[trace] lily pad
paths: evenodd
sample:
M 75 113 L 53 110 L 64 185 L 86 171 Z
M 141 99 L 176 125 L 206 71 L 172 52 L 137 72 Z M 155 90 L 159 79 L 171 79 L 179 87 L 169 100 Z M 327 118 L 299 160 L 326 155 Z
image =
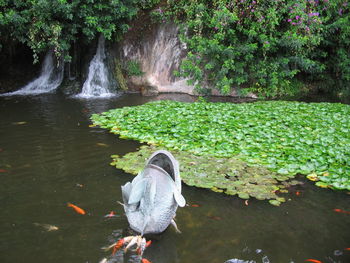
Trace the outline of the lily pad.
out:
M 189 153 L 195 156 L 214 156 L 218 158 L 233 158 L 235 163 L 242 162 L 250 167 L 261 166 L 279 175 L 273 176 L 273 180 L 281 180 L 291 178 L 298 174 L 309 175 L 308 179 L 318 182 L 317 186 L 328 185 L 331 189 L 350 190 L 350 106 L 337 103 L 310 103 L 279 101 L 270 101 L 251 103 L 234 104 L 230 103 L 209 103 L 205 102 L 187 103 L 172 101 L 155 101 L 140 106 L 119 108 L 91 116 L 94 124 L 107 129 L 123 138 L 132 139 L 172 150 L 177 150 Z M 261 197 L 253 187 L 249 187 L 246 191 Z M 227 169 L 228 176 L 234 179 L 236 171 Z M 198 174 L 203 174 L 208 167 L 203 165 Z M 245 186 L 248 178 L 239 178 Z M 255 176 L 254 170 L 247 172 Z M 244 173 L 243 167 L 237 173 Z M 213 170 L 210 178 L 217 173 Z M 272 179 L 264 175 L 267 181 Z
M 186 151 L 175 151 L 171 151 L 180 164 L 180 171 L 182 180 L 185 184 L 202 188 L 206 188 L 215 192 L 224 193 L 230 195 L 237 195 L 243 199 L 248 199 L 251 197 L 261 200 L 276 200 L 280 203 L 286 200 L 275 193 L 278 189 L 283 188 L 284 184 L 288 184 L 289 177 L 284 177 L 283 181 L 276 179 L 279 175 L 262 166 L 252 166 L 241 160 L 234 158 L 221 158 L 213 156 L 198 156 Z M 154 146 L 144 145 L 136 152 L 128 153 L 121 157 L 117 155 L 112 155 L 113 160 L 111 164 L 112 165 L 127 172 L 135 175 L 142 170 L 147 159 L 153 152 L 165 148 L 161 148 Z

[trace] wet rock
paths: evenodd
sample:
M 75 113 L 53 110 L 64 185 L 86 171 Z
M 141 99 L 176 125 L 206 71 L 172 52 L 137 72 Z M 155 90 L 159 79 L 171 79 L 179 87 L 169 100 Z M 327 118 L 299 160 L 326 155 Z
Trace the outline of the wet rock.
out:
M 141 89 L 141 94 L 144 96 L 153 96 L 158 95 L 159 91 L 158 91 L 157 87 L 149 85 L 145 86 L 142 86 Z

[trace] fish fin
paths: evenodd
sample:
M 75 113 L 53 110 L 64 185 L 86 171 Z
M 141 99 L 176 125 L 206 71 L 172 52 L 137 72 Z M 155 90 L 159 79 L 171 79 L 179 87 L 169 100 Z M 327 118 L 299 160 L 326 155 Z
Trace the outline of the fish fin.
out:
M 132 186 L 130 182 L 127 182 L 125 185 L 121 186 L 122 194 L 123 201 L 124 203 L 128 203 L 129 198 L 131 190 L 132 190 Z
M 142 171 L 138 173 L 137 176 L 136 175 L 132 181 L 132 185 L 134 185 L 144 178 L 144 171 Z
M 150 220 L 150 216 L 148 215 L 146 215 L 145 214 L 144 219 L 141 231 L 140 232 L 141 237 L 144 235 L 145 231 Z
M 175 200 L 180 207 L 184 207 L 186 205 L 186 201 L 182 194 L 176 189 L 174 191 L 174 196 Z
M 181 232 L 178 228 L 176 223 L 174 219 L 172 219 L 171 222 L 172 225 L 174 226 L 177 233 L 181 233 Z
M 148 182 L 148 179 L 143 179 L 139 181 L 134 185 L 132 186 L 129 197 L 128 204 L 134 204 L 140 202 L 140 201 L 144 194 L 144 192 Z

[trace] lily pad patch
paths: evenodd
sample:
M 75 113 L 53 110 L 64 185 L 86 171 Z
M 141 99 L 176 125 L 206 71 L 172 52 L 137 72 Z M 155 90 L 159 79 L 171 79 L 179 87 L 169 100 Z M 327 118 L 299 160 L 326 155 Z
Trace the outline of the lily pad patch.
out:
M 262 166 L 251 166 L 239 159 L 235 158 L 222 158 L 211 156 L 198 156 L 186 151 L 175 151 L 171 151 L 180 164 L 180 169 L 181 177 L 184 183 L 190 186 L 194 186 L 202 188 L 206 188 L 216 192 L 221 192 L 230 195 L 236 195 L 244 200 L 253 197 L 259 200 L 274 200 L 273 205 L 279 204 L 286 199 L 277 195 L 276 192 L 281 192 L 290 185 L 294 185 L 300 183 L 295 180 L 290 180 L 290 178 L 281 176 L 277 173 L 273 172 Z M 112 155 L 112 165 L 127 172 L 135 175 L 142 170 L 147 159 L 154 151 L 161 149 L 154 146 L 143 145 L 137 152 L 129 153 L 121 157 L 117 155 Z
M 153 145 L 157 145 L 174 151 L 187 152 L 197 156 L 214 156 L 218 158 L 233 158 L 238 159 L 254 167 L 264 166 L 271 171 L 281 176 L 273 179 L 291 178 L 299 174 L 304 174 L 309 179 L 315 181 L 316 186 L 342 190 L 350 190 L 350 106 L 337 103 L 310 103 L 279 101 L 270 101 L 238 104 L 226 103 L 209 103 L 205 102 L 187 103 L 172 101 L 155 101 L 139 106 L 114 109 L 100 114 L 93 114 L 92 119 L 94 124 L 107 129 L 123 138 L 133 139 Z M 247 191 L 256 192 L 255 187 L 246 184 Z M 196 179 L 188 180 L 188 184 L 196 184 Z M 204 179 L 200 181 L 203 185 L 207 184 Z M 257 192 L 259 199 L 262 194 Z M 270 180 L 267 175 L 265 180 Z

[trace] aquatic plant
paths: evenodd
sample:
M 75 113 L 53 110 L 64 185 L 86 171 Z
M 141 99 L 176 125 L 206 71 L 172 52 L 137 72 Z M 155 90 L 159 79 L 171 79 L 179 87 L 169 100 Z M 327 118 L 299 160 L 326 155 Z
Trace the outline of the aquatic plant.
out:
M 312 103 L 277 101 L 269 101 L 239 104 L 223 103 L 184 103 L 172 101 L 157 101 L 134 107 L 125 107 L 98 114 L 92 116 L 93 124 L 110 129 L 112 133 L 118 134 L 123 138 L 133 139 L 150 144 L 165 147 L 171 150 L 185 151 L 198 156 L 212 156 L 220 158 L 237 158 L 251 165 L 261 165 L 276 173 L 288 177 L 292 177 L 298 174 L 306 175 L 308 179 L 316 181 L 316 186 L 350 190 L 350 106 L 336 103 Z
M 282 176 L 277 173 L 273 172 L 262 166 L 252 166 L 243 161 L 236 158 L 220 158 L 206 155 L 202 156 L 195 155 L 187 151 L 171 151 L 180 164 L 180 168 L 181 178 L 184 183 L 188 185 L 202 188 L 206 188 L 216 192 L 224 193 L 230 195 L 237 195 L 244 200 L 253 197 L 259 200 L 263 200 L 268 199 L 271 204 L 277 205 L 287 200 L 283 197 L 276 194 L 278 193 L 288 193 L 287 188 L 292 185 L 300 184 L 295 180 L 290 180 L 291 178 L 287 176 Z M 112 165 L 129 173 L 136 175 L 143 169 L 146 160 L 154 152 L 162 148 L 154 146 L 142 145 L 138 151 L 129 153 L 121 157 L 117 155 L 112 155 Z

